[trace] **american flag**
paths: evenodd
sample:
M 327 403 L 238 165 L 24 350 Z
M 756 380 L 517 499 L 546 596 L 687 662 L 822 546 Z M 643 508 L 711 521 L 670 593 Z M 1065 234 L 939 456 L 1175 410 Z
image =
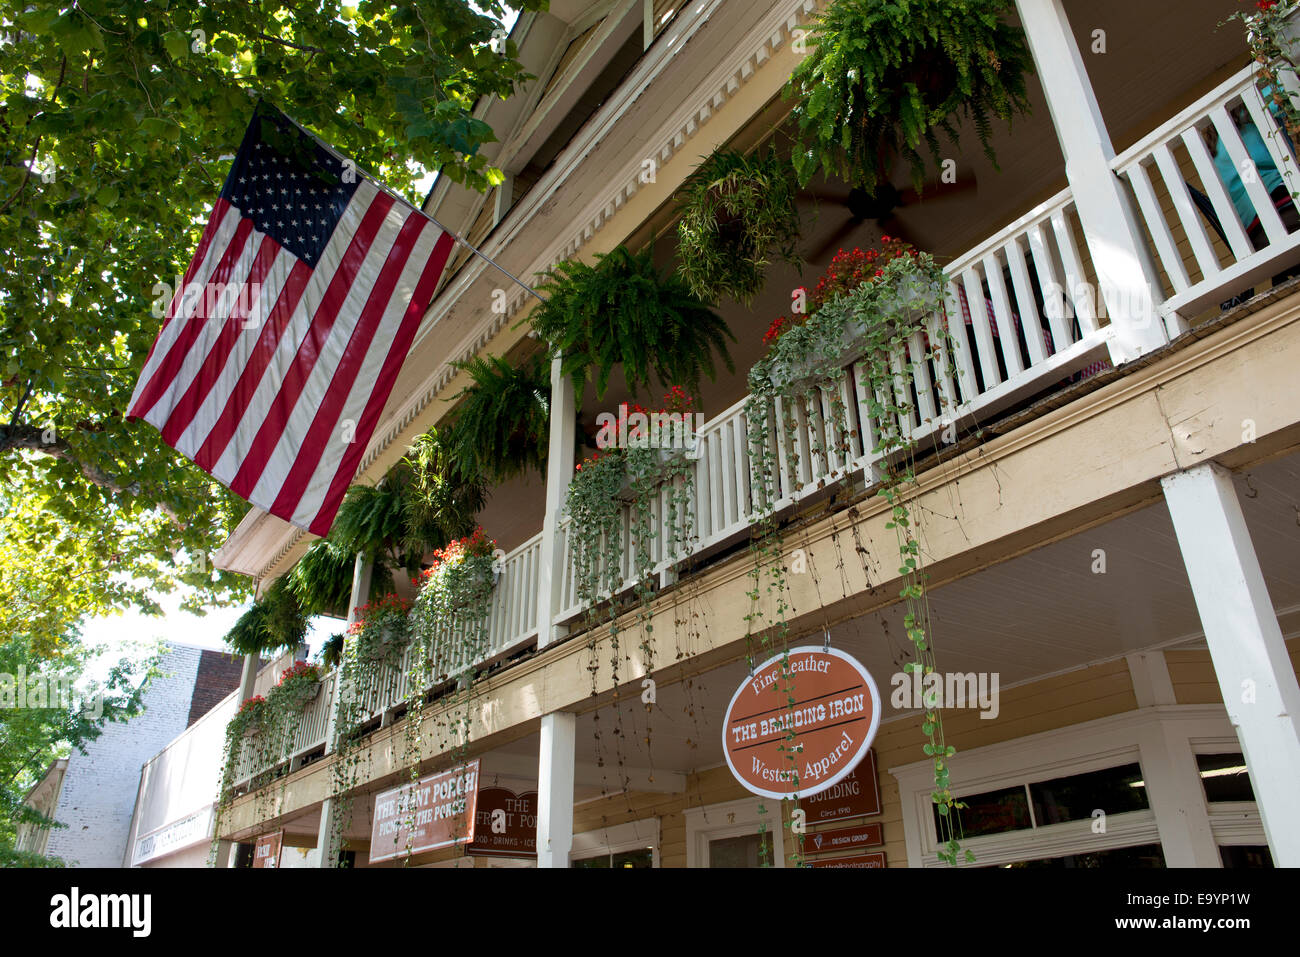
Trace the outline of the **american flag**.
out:
M 456 239 L 413 206 L 391 196 L 276 110 L 262 104 L 255 113 L 181 285 L 175 291 L 132 398 L 129 414 L 159 428 L 163 440 L 254 505 L 316 534 L 326 535 L 369 441 Z

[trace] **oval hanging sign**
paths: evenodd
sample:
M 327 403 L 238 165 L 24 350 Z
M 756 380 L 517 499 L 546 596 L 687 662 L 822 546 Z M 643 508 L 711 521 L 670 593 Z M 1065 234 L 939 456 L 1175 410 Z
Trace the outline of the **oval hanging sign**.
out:
M 811 796 L 833 786 L 850 773 L 867 752 L 878 729 L 881 710 L 879 691 L 870 675 L 857 660 L 839 650 L 808 646 L 793 649 L 778 655 L 763 663 L 736 691 L 725 715 L 723 731 L 724 752 L 733 775 L 752 793 L 773 798 Z

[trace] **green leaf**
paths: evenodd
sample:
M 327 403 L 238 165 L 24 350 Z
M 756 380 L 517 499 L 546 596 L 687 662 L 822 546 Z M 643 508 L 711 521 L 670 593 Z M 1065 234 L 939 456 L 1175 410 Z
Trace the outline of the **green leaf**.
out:
M 191 44 L 190 35 L 177 32 L 170 32 L 163 36 L 163 44 L 169 56 L 176 61 L 181 61 L 189 56 Z

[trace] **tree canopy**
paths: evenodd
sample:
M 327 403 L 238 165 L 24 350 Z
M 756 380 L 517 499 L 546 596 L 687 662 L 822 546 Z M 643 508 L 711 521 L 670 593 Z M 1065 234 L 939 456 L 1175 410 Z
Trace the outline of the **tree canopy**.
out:
M 414 3 L 152 2 L 81 0 L 75 4 L 34 2 L 0 15 L 0 482 L 4 605 L 31 582 L 39 588 L 23 598 L 44 608 L 34 648 L 46 647 L 68 623 L 130 604 L 157 611 L 154 596 L 184 583 L 198 589 L 186 607 L 242 599 L 247 586 L 235 576 L 214 571 L 210 558 L 248 506 L 161 442 L 152 427 L 123 419 L 128 400 L 159 325 L 154 305 L 185 268 L 259 96 L 285 111 L 390 186 L 418 202 L 412 188 L 430 169 L 479 190 L 502 179 L 478 151 L 494 134 L 471 111 L 482 96 L 507 96 L 526 76 L 499 22 L 508 8 L 497 0 L 420 0 Z M 543 0 L 521 0 L 510 8 L 537 9 Z

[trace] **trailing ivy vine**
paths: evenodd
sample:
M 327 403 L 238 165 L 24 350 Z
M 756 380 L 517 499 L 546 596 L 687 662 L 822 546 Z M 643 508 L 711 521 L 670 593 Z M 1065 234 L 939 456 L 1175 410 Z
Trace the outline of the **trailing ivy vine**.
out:
M 826 422 L 810 415 L 805 432 L 810 456 L 837 457 L 842 466 L 852 458 L 855 429 L 839 391 L 846 366 L 856 364 L 866 416 L 873 428 L 874 446 L 862 435 L 865 450 L 876 460 L 877 492 L 890 505 L 889 527 L 896 535 L 905 625 L 914 655 L 904 670 L 931 674 L 935 668 L 923 557 L 906 488 L 914 483 L 915 442 L 912 426 L 916 405 L 910 384 L 914 365 L 909 347 L 919 333 L 924 346 L 920 362 L 950 371 L 951 343 L 945 325 L 926 323 L 942 302 L 943 274 L 932 258 L 885 236 L 883 249 L 840 255 L 814 295 L 810 315 L 777 320 L 765 338 L 771 351 L 751 369 L 746 414 L 752 470 L 752 493 L 756 514 L 750 635 L 759 632 L 762 648 L 777 645 L 785 649 L 785 668 L 788 672 L 788 589 L 781 537 L 773 509 L 798 491 L 794 465 L 782 473 L 775 444 L 784 441 L 790 450 L 801 427 L 792 411 L 802 397 L 831 396 Z M 926 701 L 922 726 L 926 741 L 922 749 L 934 764 L 935 788 L 931 795 L 940 819 L 940 859 L 955 866 L 961 846 L 956 810 L 964 806 L 951 795 L 948 762 L 955 749 L 945 741 L 938 701 Z M 776 596 L 773 614 L 766 617 L 759 606 L 763 575 L 768 579 L 767 594 Z M 787 688 L 787 700 L 793 705 L 793 688 Z
M 250 776 L 250 789 L 272 777 L 279 777 L 285 785 L 289 767 L 305 711 L 318 696 L 321 686 L 321 675 L 317 665 L 298 661 L 282 672 L 279 682 L 264 696 L 254 696 L 243 702 L 226 729 L 216 805 L 217 820 L 209 863 L 215 866 L 221 817 L 235 796 L 235 785 L 245 772 Z M 264 819 L 270 809 L 271 796 L 267 787 L 257 788 L 258 819 Z

